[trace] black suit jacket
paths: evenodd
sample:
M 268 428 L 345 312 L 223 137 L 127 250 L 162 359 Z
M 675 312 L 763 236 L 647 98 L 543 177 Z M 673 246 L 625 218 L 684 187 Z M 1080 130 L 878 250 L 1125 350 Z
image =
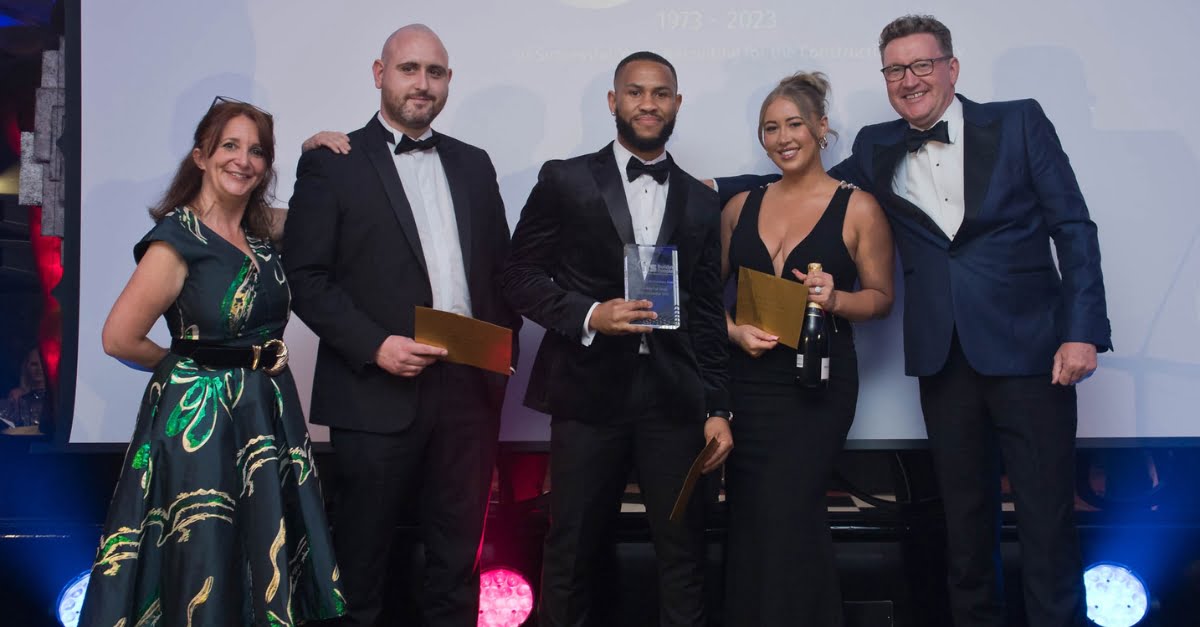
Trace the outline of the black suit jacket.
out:
M 412 211 L 391 157 L 390 133 L 373 117 L 365 127 L 349 134 L 352 150 L 345 156 L 321 149 L 304 153 L 299 161 L 297 179 L 285 228 L 284 263 L 293 294 L 292 308 L 320 338 L 309 419 L 316 424 L 380 433 L 401 431 L 411 423 L 416 410 L 419 378 L 396 377 L 373 365 L 375 352 L 389 335 L 413 336 L 415 306 L 432 307 L 432 294 L 425 260 Z M 442 134 L 437 147 L 451 191 L 474 318 L 518 330 L 521 320 L 499 294 L 499 275 L 509 247 L 509 231 L 493 165 L 485 151 Z M 501 407 L 507 377 L 479 370 L 496 413 Z M 514 333 L 514 361 L 518 353 Z
M 624 244 L 635 243 L 632 221 L 611 143 L 599 152 L 544 164 L 514 233 L 512 253 L 503 276 L 504 293 L 516 310 L 547 329 L 535 361 L 524 403 L 531 408 L 556 415 L 600 422 L 622 411 L 638 355 L 640 335 L 612 336 L 597 334 L 590 346 L 581 344 L 584 320 L 592 304 L 624 296 Z M 672 163 L 664 217 L 657 244 L 678 248 L 681 327 L 676 330 L 656 330 L 648 335 L 651 362 L 664 393 L 679 417 L 703 421 L 708 410 L 729 408 L 726 386 L 727 338 L 720 280 L 719 209 L 715 193 Z

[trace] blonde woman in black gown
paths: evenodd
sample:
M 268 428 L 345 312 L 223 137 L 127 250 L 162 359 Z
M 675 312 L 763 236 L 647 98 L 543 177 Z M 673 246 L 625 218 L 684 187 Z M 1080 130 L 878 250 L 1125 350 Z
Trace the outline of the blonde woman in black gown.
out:
M 733 314 L 727 315 L 727 328 L 732 345 L 730 365 L 736 447 L 727 462 L 726 483 L 729 512 L 729 541 L 727 549 L 726 625 L 765 627 L 832 627 L 844 624 L 825 497 L 835 458 L 841 450 L 855 413 L 858 389 L 857 365 L 851 323 L 886 316 L 893 301 L 893 249 L 890 228 L 874 197 L 827 176 L 820 157 L 830 133 L 825 109 L 829 84 L 822 73 L 803 73 L 785 78 L 765 99 L 760 111 L 759 141 L 783 175 L 779 182 L 733 196 L 722 212 L 723 274 L 735 280 L 741 266 L 807 284 L 811 300 L 821 305 L 832 319 L 830 381 L 827 389 L 813 393 L 794 384 L 796 350 L 779 344 L 776 337 L 752 326 L 735 324 Z M 804 274 L 810 262 L 822 263 L 824 271 Z

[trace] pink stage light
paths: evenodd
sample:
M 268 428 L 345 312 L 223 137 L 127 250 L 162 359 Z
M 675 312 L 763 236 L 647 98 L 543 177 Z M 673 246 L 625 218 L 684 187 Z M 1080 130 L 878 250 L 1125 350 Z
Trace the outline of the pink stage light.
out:
M 485 571 L 481 574 L 480 589 L 480 605 L 478 627 L 518 627 L 531 615 L 534 600 L 532 588 L 524 576 L 513 570 L 499 568 Z

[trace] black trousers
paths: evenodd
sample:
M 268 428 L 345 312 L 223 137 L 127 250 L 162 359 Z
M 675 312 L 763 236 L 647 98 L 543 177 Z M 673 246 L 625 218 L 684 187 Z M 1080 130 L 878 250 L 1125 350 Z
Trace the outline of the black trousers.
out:
M 382 611 L 395 530 L 405 512 L 419 507 L 420 534 L 426 550 L 422 605 L 423 624 L 429 627 L 474 627 L 478 620 L 479 576 L 478 563 L 497 444 L 500 417 L 488 407 L 486 391 L 479 373 L 468 367 L 438 362 L 421 373 L 418 413 L 412 425 L 401 433 L 383 434 L 331 428 L 331 439 L 340 473 L 333 537 L 349 614 L 338 625 L 376 625 Z
M 554 416 L 551 427 L 551 520 L 544 546 L 542 582 L 538 615 L 539 627 L 590 627 L 602 623 L 596 597 L 602 586 L 595 567 L 605 556 L 631 467 L 636 470 L 656 553 L 661 627 L 699 627 L 704 625 L 704 542 L 702 488 L 698 485 L 682 523 L 672 523 L 668 517 L 691 464 L 704 445 L 702 423 L 675 416 L 668 407 L 671 391 L 654 385 L 648 363 L 641 363 L 631 391 L 613 390 L 614 394 L 628 393 L 628 410 L 604 423 L 586 422 L 564 416 Z
M 948 579 L 952 617 L 958 627 L 1002 627 L 1006 624 L 999 549 L 1000 495 L 998 453 L 1002 456 L 1015 499 L 1024 601 L 1029 627 L 1062 627 L 1085 624 L 1081 558 L 1074 520 L 1074 456 L 1077 419 L 1075 388 L 1050 384 L 1050 374 L 1022 377 L 981 375 L 969 365 L 955 336 L 946 365 L 938 374 L 920 378 L 920 399 L 946 513 L 948 548 Z

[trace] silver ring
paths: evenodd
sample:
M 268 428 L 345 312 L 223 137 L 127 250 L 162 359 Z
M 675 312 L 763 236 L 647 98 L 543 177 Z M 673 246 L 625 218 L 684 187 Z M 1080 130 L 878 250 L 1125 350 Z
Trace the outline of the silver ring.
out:
M 816 294 L 821 294 L 822 290 L 822 286 L 813 286 L 813 292 Z

